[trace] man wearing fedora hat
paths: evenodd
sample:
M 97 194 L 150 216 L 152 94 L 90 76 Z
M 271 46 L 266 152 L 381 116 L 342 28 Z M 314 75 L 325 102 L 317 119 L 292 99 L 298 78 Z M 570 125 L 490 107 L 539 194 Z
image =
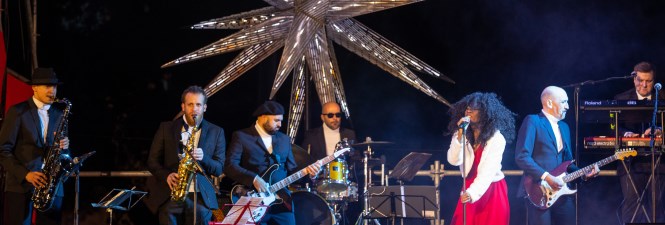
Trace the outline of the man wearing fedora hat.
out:
M 289 174 L 295 172 L 297 166 L 292 152 L 291 141 L 290 137 L 279 131 L 283 119 L 284 109 L 282 105 L 274 101 L 266 101 L 255 110 L 253 114 L 257 119 L 253 126 L 234 132 L 227 153 L 227 159 L 224 172 L 232 179 L 248 187 L 253 187 L 260 192 L 266 192 L 270 185 L 282 180 Z M 286 203 L 271 206 L 260 224 L 296 224 L 288 189 L 283 189 L 276 192 Z M 320 166 L 309 165 L 306 169 L 307 173 L 314 177 L 319 172 Z M 272 164 L 280 164 L 270 177 L 261 177 Z
M 30 225 L 33 208 L 31 198 L 34 187 L 47 185 L 47 178 L 41 171 L 48 146 L 54 146 L 55 132 L 63 114 L 63 108 L 57 107 L 51 107 L 55 100 L 59 81 L 52 68 L 36 68 L 33 72 L 30 84 L 33 90 L 33 97 L 10 107 L 0 130 L 0 162 L 7 172 L 5 191 L 3 224 L 8 225 Z M 61 183 L 53 200 L 53 206 L 45 212 L 37 212 L 37 224 L 61 224 L 61 211 L 63 191 Z M 65 136 L 59 143 L 65 153 L 69 151 L 69 139 Z

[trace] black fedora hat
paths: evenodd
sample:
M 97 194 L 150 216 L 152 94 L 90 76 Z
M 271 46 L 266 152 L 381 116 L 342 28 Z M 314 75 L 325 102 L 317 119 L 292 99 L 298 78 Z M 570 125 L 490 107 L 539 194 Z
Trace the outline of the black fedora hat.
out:
M 58 79 L 53 69 L 51 68 L 35 68 L 33 71 L 32 75 L 32 79 L 30 82 L 31 85 L 55 85 L 62 84 Z

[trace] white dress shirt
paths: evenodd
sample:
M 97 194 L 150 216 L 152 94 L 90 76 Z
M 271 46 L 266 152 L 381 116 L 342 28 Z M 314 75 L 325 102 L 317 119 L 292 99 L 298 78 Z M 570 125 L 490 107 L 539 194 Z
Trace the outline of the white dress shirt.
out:
M 51 105 L 52 104 L 45 104 L 38 100 L 33 96 L 33 100 L 36 105 L 38 109 L 38 114 L 40 118 L 41 126 L 41 132 L 43 136 L 43 140 L 45 144 L 47 141 L 46 139 L 47 135 L 49 120 L 48 110 L 50 109 Z

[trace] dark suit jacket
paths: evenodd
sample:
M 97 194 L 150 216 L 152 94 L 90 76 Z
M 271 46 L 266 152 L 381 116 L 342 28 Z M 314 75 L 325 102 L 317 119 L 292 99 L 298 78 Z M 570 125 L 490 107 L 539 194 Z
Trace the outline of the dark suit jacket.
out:
M 615 96 L 614 100 L 637 100 L 638 98 L 635 87 L 631 89 L 626 91 Z M 659 99 L 664 100 L 665 100 L 665 95 L 664 97 L 663 91 L 659 91 L 658 96 L 659 94 Z
M 156 209 L 170 199 L 170 189 L 167 183 L 167 178 L 170 173 L 177 173 L 180 160 L 178 154 L 182 152 L 181 135 L 184 121 L 181 117 L 173 121 L 162 122 L 154 137 L 148 158 L 147 164 L 150 171 L 155 179 L 148 183 L 150 191 L 150 195 L 146 202 L 151 209 Z M 204 153 L 203 159 L 198 162 L 208 176 L 220 176 L 223 171 L 225 159 L 225 151 L 226 143 L 223 128 L 204 120 L 200 124 L 201 133 L 199 138 L 198 147 L 202 149 Z M 219 208 L 214 187 L 201 173 L 197 173 L 197 187 L 203 197 L 203 202 L 211 209 Z
M 318 127 L 318 128 L 307 130 L 304 136 L 304 139 L 301 146 L 302 148 L 306 149 L 310 148 L 310 155 L 312 160 L 318 160 L 327 156 L 326 153 L 326 147 L 324 134 L 323 127 Z M 340 128 L 340 135 L 341 139 L 347 138 L 349 141 L 349 143 L 353 143 L 351 141 L 356 139 L 355 131 L 348 129 Z
M 562 121 L 558 122 L 564 147 L 560 153 L 557 149 L 556 142 L 553 129 L 545 115 L 542 113 L 536 114 L 528 115 L 524 120 L 519 131 L 517 141 L 515 152 L 515 159 L 516 163 L 524 172 L 524 176 L 531 176 L 537 182 L 544 172 L 552 170 L 565 161 L 573 160 L 571 148 L 570 131 L 568 125 Z M 523 185 L 524 177 L 523 177 L 517 193 L 519 197 L 525 197 L 525 189 Z M 571 166 L 570 170 L 577 170 L 577 167 Z
M 234 132 L 227 153 L 227 160 L 225 170 L 226 174 L 232 179 L 248 187 L 254 188 L 253 181 L 256 175 L 260 176 L 273 164 L 277 162 L 281 165 L 272 175 L 272 180 L 266 182 L 272 184 L 285 178 L 296 169 L 296 163 L 292 152 L 290 138 L 281 132 L 277 132 L 272 138 L 273 154 L 268 153 L 267 149 L 255 127 L 250 127 Z
M 636 133 L 642 133 L 649 127 L 652 117 L 653 110 L 647 110 L 643 111 L 622 111 L 619 115 L 620 122 L 618 127 L 620 136 L 629 131 Z M 642 155 L 631 157 L 624 159 L 624 160 L 633 172 L 646 173 L 651 173 L 651 157 Z M 629 90 L 619 94 L 614 97 L 615 100 L 637 100 L 638 98 L 635 88 Z M 620 162 L 617 167 L 617 174 L 622 175 L 626 174 L 626 171 Z M 661 165 L 657 168 L 660 173 L 665 173 L 665 167 Z M 660 100 L 665 100 L 665 96 L 661 90 L 658 96 Z M 662 159 L 660 163 L 663 163 Z
M 46 154 L 47 146 L 53 145 L 55 132 L 63 114 L 62 104 L 53 104 L 48 111 L 49 115 L 49 122 L 47 134 L 47 145 L 45 145 L 41 131 L 41 123 L 38 113 L 38 109 L 32 98 L 12 106 L 8 111 L 1 128 L 0 133 L 0 162 L 7 172 L 5 191 L 10 192 L 26 193 L 34 187 L 24 179 L 29 171 L 40 171 L 43 163 L 43 158 Z M 62 196 L 62 188 L 59 188 L 57 195 Z M 69 149 L 65 149 L 62 153 L 68 153 Z

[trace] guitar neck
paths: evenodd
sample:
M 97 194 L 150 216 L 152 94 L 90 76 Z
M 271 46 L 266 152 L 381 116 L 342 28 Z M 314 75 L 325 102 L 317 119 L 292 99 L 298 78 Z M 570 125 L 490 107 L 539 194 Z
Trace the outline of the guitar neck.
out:
M 598 167 L 601 167 L 610 163 L 617 160 L 618 158 L 616 154 L 601 160 L 595 163 L 587 166 L 571 173 L 563 177 L 563 181 L 567 183 L 568 182 L 572 181 L 580 177 L 593 170 L 594 164 L 598 165 Z
M 273 193 L 286 187 L 292 183 L 300 179 L 306 175 L 307 175 L 307 172 L 305 167 L 297 172 L 296 172 L 282 180 L 274 184 L 272 184 L 269 188 L 269 192 Z M 330 162 L 336 158 L 335 155 L 331 155 L 319 160 L 323 165 L 324 165 Z

